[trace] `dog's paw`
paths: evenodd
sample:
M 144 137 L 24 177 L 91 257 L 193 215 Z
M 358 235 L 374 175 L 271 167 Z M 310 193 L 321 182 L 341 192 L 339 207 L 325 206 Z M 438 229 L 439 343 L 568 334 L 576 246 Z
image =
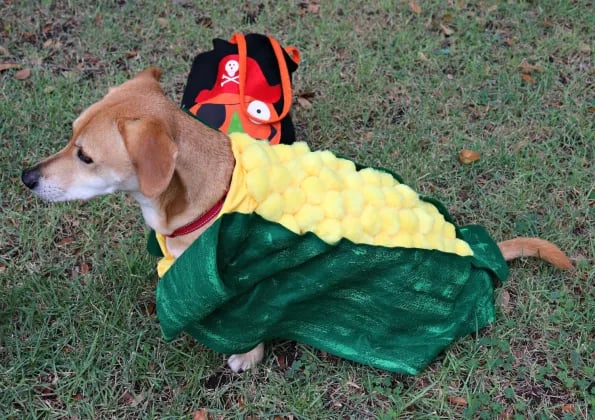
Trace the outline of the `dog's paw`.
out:
M 253 367 L 261 361 L 263 357 L 264 353 L 264 344 L 261 343 L 253 349 L 246 353 L 241 354 L 237 354 L 231 355 L 228 359 L 227 364 L 231 370 L 237 373 L 244 371 Z

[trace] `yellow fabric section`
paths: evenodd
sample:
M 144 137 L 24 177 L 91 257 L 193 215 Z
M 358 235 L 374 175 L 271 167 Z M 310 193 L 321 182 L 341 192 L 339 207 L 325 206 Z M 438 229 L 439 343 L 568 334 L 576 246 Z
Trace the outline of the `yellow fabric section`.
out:
M 236 164 L 227 198 L 220 214 L 236 212 L 245 213 L 255 212 L 267 220 L 278 223 L 297 234 L 312 232 L 327 243 L 335 243 L 344 237 L 355 243 L 394 247 L 433 249 L 465 256 L 474 254 L 466 242 L 455 237 L 455 229 L 432 204 L 422 201 L 416 192 L 406 185 L 400 183 L 387 173 L 369 168 L 357 171 L 353 162 L 339 158 L 329 151 L 313 151 L 304 143 L 270 145 L 266 142 L 255 140 L 243 133 L 231 133 L 232 146 Z
M 156 232 L 156 237 L 163 256 L 157 263 L 157 271 L 160 278 L 164 276 L 165 274 L 176 260 L 177 259 L 168 252 L 166 245 L 166 237 Z

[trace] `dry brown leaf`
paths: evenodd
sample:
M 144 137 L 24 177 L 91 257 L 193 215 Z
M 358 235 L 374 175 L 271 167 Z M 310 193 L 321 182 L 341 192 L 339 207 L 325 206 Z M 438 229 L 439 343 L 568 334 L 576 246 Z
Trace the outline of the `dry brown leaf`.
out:
M 534 84 L 535 82 L 534 78 L 529 74 L 527 73 L 522 73 L 521 76 L 523 82 L 530 84 Z
M 409 1 L 409 6 L 411 10 L 414 14 L 420 14 L 421 12 L 421 7 L 414 1 Z
M 510 313 L 511 308 L 510 307 L 510 295 L 508 291 L 504 289 L 503 289 L 500 294 L 499 299 L 499 303 L 502 310 L 506 313 Z
M 440 26 L 445 36 L 449 36 L 453 34 L 454 32 L 454 30 L 441 23 Z
M 297 99 L 298 104 L 303 108 L 306 109 L 311 109 L 313 105 L 312 104 L 309 100 L 302 96 L 298 96 Z
M 21 67 L 20 64 L 14 63 L 0 63 L 0 71 L 1 71 L 7 70 L 15 68 L 19 68 Z
M 0 273 L 2 273 L 6 272 L 6 267 L 7 269 L 6 265 L 5 265 L 1 263 L 0 264 Z
M 80 272 L 81 274 L 85 274 L 89 272 L 90 270 L 90 266 L 86 263 L 82 263 L 80 266 Z
M 8 50 L 5 47 L 1 46 L 0 47 L 0 56 L 6 56 L 10 55 Z
M 467 400 L 463 397 L 452 396 L 448 396 L 447 398 L 450 403 L 454 405 L 461 406 L 463 407 L 468 405 L 468 404 Z
M 56 245 L 59 246 L 63 246 L 71 244 L 74 242 L 74 238 L 72 237 L 67 237 L 65 238 L 64 238 L 58 242 L 57 243 Z
M 28 79 L 31 75 L 31 70 L 28 68 L 24 68 L 18 71 L 14 74 L 14 78 L 18 80 L 23 80 Z
M 573 414 L 575 413 L 575 409 L 574 404 L 564 404 L 562 407 L 562 412 L 566 413 Z
M 169 24 L 169 20 L 165 18 L 157 18 L 157 23 L 163 28 L 167 27 Z
M 192 413 L 192 419 L 195 420 L 209 420 L 209 417 L 207 412 L 206 409 L 202 408 L 204 409 L 200 409 Z
M 133 58 L 139 55 L 139 51 L 137 50 L 126 51 L 125 55 L 127 59 Z
M 525 61 L 522 61 L 521 65 L 520 63 L 520 68 L 523 73 L 542 72 L 543 72 L 543 68 L 542 67 L 530 64 Z
M 459 161 L 464 164 L 469 164 L 474 162 L 480 159 L 480 153 L 468 149 L 464 149 L 459 152 Z
M 316 4 L 310 4 L 307 9 L 308 11 L 309 12 L 315 14 L 319 13 L 320 5 Z

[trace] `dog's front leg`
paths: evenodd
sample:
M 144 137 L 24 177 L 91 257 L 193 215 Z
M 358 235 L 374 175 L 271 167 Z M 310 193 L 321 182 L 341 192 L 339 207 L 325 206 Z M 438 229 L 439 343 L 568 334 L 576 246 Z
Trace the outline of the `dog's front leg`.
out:
M 246 353 L 240 354 L 235 354 L 230 356 L 226 364 L 235 372 L 241 372 L 246 370 L 254 366 L 259 363 L 262 359 L 264 354 L 264 344 L 260 343 L 253 349 Z

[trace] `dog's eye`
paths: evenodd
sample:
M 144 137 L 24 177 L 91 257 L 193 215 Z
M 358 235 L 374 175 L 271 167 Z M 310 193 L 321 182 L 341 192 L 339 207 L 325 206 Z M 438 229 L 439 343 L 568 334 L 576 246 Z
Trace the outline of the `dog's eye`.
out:
M 90 164 L 94 162 L 93 161 L 90 157 L 85 154 L 81 148 L 79 148 L 77 152 L 77 156 L 79 159 L 81 161 L 86 164 Z

